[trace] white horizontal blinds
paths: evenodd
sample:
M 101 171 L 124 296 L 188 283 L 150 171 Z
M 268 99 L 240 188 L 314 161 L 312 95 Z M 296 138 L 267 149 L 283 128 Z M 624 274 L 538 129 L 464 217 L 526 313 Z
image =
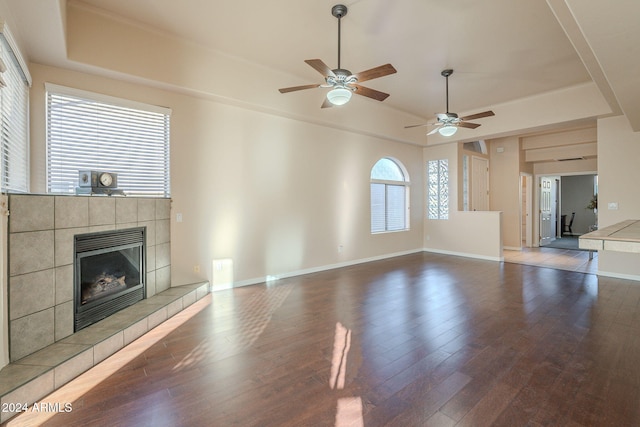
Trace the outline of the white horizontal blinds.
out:
M 2 62 L 0 66 L 0 163 L 0 185 L 3 192 L 27 192 L 29 188 L 29 153 L 28 130 L 28 108 L 29 82 L 12 47 L 13 43 L 7 28 L 2 25 L 0 33 L 0 58 Z
M 387 198 L 386 196 L 387 204 L 387 217 L 386 219 L 388 231 L 396 231 L 406 229 L 406 212 L 407 212 L 405 204 L 406 200 L 405 191 L 405 186 L 395 185 L 386 185 Z
M 371 232 L 376 233 L 388 231 L 396 231 L 408 229 L 408 210 L 407 205 L 408 183 L 402 170 L 398 164 L 393 160 L 386 158 L 381 158 L 374 166 L 371 171 L 371 182 L 370 186 L 371 196 Z
M 74 193 L 78 184 L 78 170 L 93 170 L 114 172 L 118 174 L 117 186 L 128 195 L 139 196 L 170 197 L 170 140 L 170 111 L 161 107 L 149 106 L 82 92 L 47 84 L 47 177 L 48 193 Z
M 385 210 L 386 206 L 385 184 L 371 183 L 371 233 L 382 232 L 386 231 L 386 214 Z

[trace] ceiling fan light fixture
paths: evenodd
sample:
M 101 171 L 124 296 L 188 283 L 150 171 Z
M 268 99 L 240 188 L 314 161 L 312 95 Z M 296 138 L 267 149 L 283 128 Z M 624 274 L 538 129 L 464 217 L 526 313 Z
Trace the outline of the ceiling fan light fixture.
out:
M 450 123 L 439 128 L 438 131 L 442 136 L 448 137 L 454 135 L 457 131 L 457 126 L 451 125 Z
M 330 103 L 337 106 L 346 104 L 350 99 L 352 95 L 352 91 L 348 89 L 341 87 L 336 87 L 327 93 L 327 98 Z

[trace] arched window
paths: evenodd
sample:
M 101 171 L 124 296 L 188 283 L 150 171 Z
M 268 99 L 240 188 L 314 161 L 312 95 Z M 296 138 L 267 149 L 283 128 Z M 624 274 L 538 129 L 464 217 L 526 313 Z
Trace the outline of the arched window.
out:
M 409 226 L 409 202 L 409 182 L 408 175 L 402 164 L 395 160 L 388 158 L 379 159 L 371 170 L 371 233 L 377 233 L 391 231 L 407 230 Z

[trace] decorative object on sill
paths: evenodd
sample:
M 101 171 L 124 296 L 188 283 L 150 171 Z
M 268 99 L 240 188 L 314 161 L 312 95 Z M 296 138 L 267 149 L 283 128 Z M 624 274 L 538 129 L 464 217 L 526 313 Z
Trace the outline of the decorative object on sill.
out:
M 76 188 L 76 195 L 89 194 L 98 194 L 111 196 L 112 195 L 125 195 L 123 191 L 117 188 L 117 174 L 112 172 L 83 170 L 79 172 L 78 186 Z
M 279 89 L 280 93 L 284 93 L 320 87 L 332 88 L 327 94 L 324 102 L 320 108 L 324 108 L 346 104 L 350 100 L 353 93 L 361 95 L 378 101 L 382 101 L 387 98 L 389 94 L 365 87 L 358 84 L 368 80 L 382 77 L 391 74 L 396 73 L 396 69 L 390 64 L 387 64 L 354 74 L 349 70 L 341 68 L 341 19 L 347 14 L 348 8 L 344 5 L 339 4 L 332 7 L 331 11 L 332 15 L 338 19 L 338 65 L 336 69 L 332 69 L 319 59 L 315 59 L 305 60 L 305 62 L 317 71 L 322 74 L 325 79 L 326 84 L 311 84 L 307 85 L 283 88 Z
M 427 136 L 437 132 L 446 137 L 454 135 L 457 131 L 458 127 L 462 127 L 474 129 L 480 126 L 480 124 L 467 122 L 467 120 L 473 120 L 496 115 L 491 110 L 470 115 L 463 117 L 459 117 L 457 113 L 453 113 L 449 112 L 449 98 L 448 79 L 451 74 L 453 74 L 453 69 L 446 69 L 441 72 L 441 74 L 446 80 L 446 113 L 440 113 L 436 114 L 437 120 L 436 122 L 405 126 L 405 128 L 409 128 L 425 126 L 435 126 L 434 129 L 427 133 Z

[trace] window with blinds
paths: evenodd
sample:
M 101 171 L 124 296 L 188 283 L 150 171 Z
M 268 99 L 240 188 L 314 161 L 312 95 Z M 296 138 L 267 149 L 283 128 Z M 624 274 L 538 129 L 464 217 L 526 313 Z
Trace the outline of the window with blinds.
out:
M 401 165 L 394 160 L 387 158 L 381 158 L 373 167 L 371 171 L 371 182 L 370 186 L 371 194 L 371 232 L 375 233 L 406 230 L 409 228 L 408 213 L 409 182 L 406 173 Z
M 28 128 L 28 105 L 30 78 L 19 53 L 7 28 L 4 24 L 0 24 L 0 164 L 0 184 L 2 192 L 29 192 L 29 151 Z
M 118 175 L 117 187 L 130 196 L 170 197 L 170 109 L 53 85 L 47 83 L 47 189 L 49 193 L 75 193 L 80 170 L 92 170 L 114 172 Z

